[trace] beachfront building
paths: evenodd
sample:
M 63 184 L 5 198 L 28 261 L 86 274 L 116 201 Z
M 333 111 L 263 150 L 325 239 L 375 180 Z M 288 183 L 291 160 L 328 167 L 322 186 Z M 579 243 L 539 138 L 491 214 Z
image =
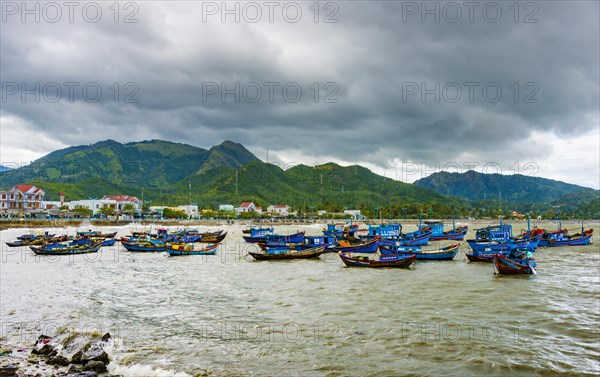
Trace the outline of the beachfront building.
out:
M 221 204 L 223 205 L 219 205 L 219 211 L 233 211 L 235 210 L 233 205 L 227 204 Z
M 76 208 L 87 208 L 92 210 L 92 215 L 96 215 L 98 213 L 104 208 L 111 208 L 115 212 L 122 212 L 127 204 L 132 204 L 136 213 L 142 210 L 142 202 L 136 196 L 118 195 L 113 195 L 111 196 L 104 196 L 99 199 L 78 200 L 67 202 L 70 211 Z
M 262 208 L 258 206 L 257 206 L 252 202 L 243 202 L 239 207 L 235 208 L 236 215 L 238 215 L 242 213 L 251 212 L 262 213 Z
M 366 219 L 366 217 L 362 215 L 360 210 L 346 210 L 345 209 L 344 214 L 355 220 L 361 220 Z
M 0 210 L 3 215 L 19 215 L 30 214 L 34 212 L 38 212 L 43 209 L 45 191 L 35 186 L 31 185 L 17 184 L 7 191 L 0 191 Z
M 198 218 L 199 216 L 198 206 L 190 204 L 191 205 L 178 205 L 177 210 L 185 212 L 190 218 Z
M 267 209 L 267 213 L 273 214 L 281 216 L 288 216 L 290 213 L 290 207 L 287 205 L 282 205 L 278 204 L 276 205 L 270 205 Z

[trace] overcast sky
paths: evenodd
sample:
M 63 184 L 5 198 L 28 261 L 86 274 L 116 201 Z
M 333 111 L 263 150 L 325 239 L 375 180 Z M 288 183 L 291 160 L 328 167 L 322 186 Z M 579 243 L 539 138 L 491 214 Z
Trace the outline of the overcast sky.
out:
M 241 143 L 262 159 L 284 163 L 359 163 L 389 177 L 411 182 L 438 170 L 466 171 L 469 166 L 479 171 L 537 175 L 600 189 L 599 46 L 599 1 L 474 2 L 339 1 L 335 2 L 227 2 L 225 10 L 221 2 L 122 2 L 72 3 L 20 2 L 2 1 L 1 46 L 2 99 L 0 157 L 2 164 L 29 162 L 63 146 L 92 143 L 109 138 L 124 142 L 158 138 L 207 148 L 228 139 Z

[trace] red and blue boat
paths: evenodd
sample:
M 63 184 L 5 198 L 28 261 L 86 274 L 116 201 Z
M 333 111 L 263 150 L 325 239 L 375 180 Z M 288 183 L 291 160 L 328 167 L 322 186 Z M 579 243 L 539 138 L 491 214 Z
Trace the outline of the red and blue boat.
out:
M 504 254 L 495 254 L 493 260 L 495 273 L 504 275 L 527 274 L 537 274 L 535 268 L 537 264 L 533 257 L 533 253 L 526 250 L 518 249 L 510 252 L 508 255 Z

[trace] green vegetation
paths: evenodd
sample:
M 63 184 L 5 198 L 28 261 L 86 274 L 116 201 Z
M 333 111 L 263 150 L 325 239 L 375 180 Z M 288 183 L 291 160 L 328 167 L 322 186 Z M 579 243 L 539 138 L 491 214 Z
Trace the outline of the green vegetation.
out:
M 285 170 L 275 165 L 262 162 L 241 145 L 228 141 L 207 150 L 187 145 L 156 140 L 125 144 L 109 140 L 86 146 L 79 146 L 53 152 L 27 166 L 1 173 L 2 188 L 9 188 L 12 184 L 27 182 L 44 188 L 47 200 L 56 200 L 62 190 L 68 200 L 95 198 L 112 194 L 125 194 L 144 198 L 143 209 L 156 205 L 171 206 L 191 201 L 203 209 L 212 209 L 214 213 L 206 213 L 204 217 L 236 217 L 233 212 L 217 211 L 219 204 L 239 204 L 243 201 L 252 201 L 265 210 L 269 204 L 289 204 L 301 216 L 311 217 L 318 210 L 326 210 L 329 216 L 345 217 L 341 214 L 346 209 L 360 209 L 362 214 L 370 218 L 418 218 L 421 213 L 426 218 L 470 217 L 477 218 L 510 218 L 513 211 L 534 217 L 555 218 L 560 210 L 563 217 L 600 217 L 600 192 L 561 182 L 535 177 L 482 174 L 471 171 L 463 174 L 449 173 L 435 173 L 412 184 L 403 183 L 376 174 L 359 165 L 343 167 L 333 163 L 314 166 L 298 165 Z M 176 218 L 188 217 L 182 212 L 168 214 Z M 131 215 L 135 208 L 126 208 L 122 211 Z M 111 216 L 110 209 L 101 209 L 101 213 Z M 252 212 L 240 217 L 260 217 Z M 498 197 L 498 192 L 502 192 L 502 202 Z
M 162 217 L 166 219 L 187 219 L 188 215 L 183 211 L 171 209 L 169 208 L 165 208 L 162 213 Z

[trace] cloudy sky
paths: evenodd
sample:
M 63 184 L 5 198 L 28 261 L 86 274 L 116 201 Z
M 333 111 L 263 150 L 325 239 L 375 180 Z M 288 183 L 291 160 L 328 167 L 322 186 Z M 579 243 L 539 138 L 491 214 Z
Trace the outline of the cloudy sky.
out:
M 3 164 L 27 163 L 55 149 L 110 139 L 124 142 L 158 138 L 207 148 L 228 139 L 242 143 L 260 158 L 283 163 L 359 163 L 389 177 L 410 182 L 438 170 L 465 171 L 470 167 L 480 171 L 535 175 L 600 188 L 599 45 L 599 1 L 466 2 L 354 1 L 243 2 L 159 1 L 121 2 L 91 2 L 58 3 L 2 1 L 0 48 L 2 92 L 0 159 Z

